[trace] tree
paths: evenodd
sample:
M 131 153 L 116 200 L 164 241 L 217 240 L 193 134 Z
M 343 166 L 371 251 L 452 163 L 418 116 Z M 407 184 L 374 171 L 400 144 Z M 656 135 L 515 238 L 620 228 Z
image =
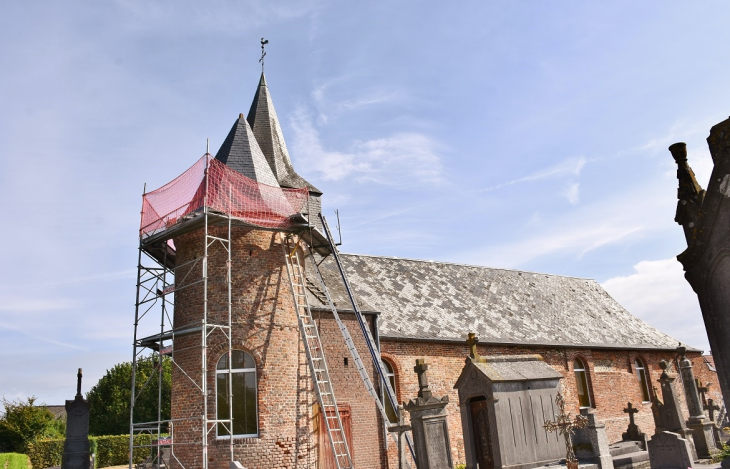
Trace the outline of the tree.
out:
M 132 362 L 125 362 L 116 365 L 110 369 L 88 393 L 86 397 L 90 405 L 90 413 L 89 430 L 91 435 L 116 435 L 129 433 L 130 411 L 130 397 L 132 370 Z M 135 422 L 154 421 L 158 420 L 159 362 L 157 356 L 151 356 L 137 360 L 135 387 L 136 400 L 135 405 Z M 162 359 L 162 398 L 160 404 L 161 419 L 170 419 L 171 373 L 172 365 L 170 359 Z
M 51 412 L 44 407 L 35 405 L 36 397 L 29 397 L 26 402 L 22 400 L 14 401 L 2 400 L 5 410 L 5 414 L 0 420 L 0 452 L 10 452 L 25 453 L 29 443 L 38 438 L 57 438 L 65 436 L 65 421 L 61 418 L 55 418 Z

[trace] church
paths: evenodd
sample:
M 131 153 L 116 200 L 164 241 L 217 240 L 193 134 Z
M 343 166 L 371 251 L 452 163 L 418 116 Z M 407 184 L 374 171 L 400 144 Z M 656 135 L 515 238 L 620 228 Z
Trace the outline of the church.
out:
M 559 388 L 572 414 L 589 407 L 606 427 L 609 442 L 619 441 L 630 420 L 624 409 L 630 401 L 638 411 L 634 420 L 648 436 L 654 431 L 651 407 L 662 360 L 676 361 L 678 341 L 641 321 L 621 306 L 594 280 L 481 266 L 357 254 L 339 254 L 349 284 L 347 288 L 333 256 L 323 249 L 324 229 L 319 218 L 324 194 L 294 169 L 263 72 L 247 115 L 239 114 L 219 151 L 196 162 L 199 179 L 191 177 L 194 167 L 172 183 L 145 195 L 141 249 L 152 255 L 176 280 L 156 293 L 162 299 L 174 292 L 174 315 L 168 331 L 134 341 L 173 359 L 171 419 L 164 428 L 172 440 L 171 466 L 186 468 L 227 468 L 232 460 L 249 469 L 338 467 L 327 431 L 329 412 L 320 407 L 298 316 L 298 297 L 304 296 L 319 338 L 353 468 L 396 468 L 398 451 L 386 428 L 397 419 L 377 372 L 381 370 L 400 404 L 416 396 L 419 384 L 413 369 L 417 359 L 425 359 L 432 393 L 437 397 L 448 396 L 448 431 L 453 463 L 467 462 L 465 439 L 464 419 L 473 403 L 460 401 L 455 386 L 470 352 L 466 334 L 475 333 L 478 353 L 482 356 L 537 356 L 561 376 Z M 270 208 L 274 202 L 290 208 L 286 226 L 260 222 L 238 223 L 225 213 L 243 185 L 265 206 L 238 218 L 261 219 L 278 211 Z M 696 348 L 688 351 L 700 380 L 713 383 L 709 391 L 716 402 L 722 401 L 711 364 Z M 154 205 L 187 180 L 188 202 L 163 210 Z M 286 254 L 301 256 L 302 290 L 295 287 Z M 368 390 L 351 348 L 356 348 L 375 392 Z M 348 293 L 353 294 L 365 323 L 359 322 Z M 377 346 L 377 355 L 368 355 L 368 334 Z M 227 201 L 213 208 L 212 191 Z M 345 343 L 342 325 L 349 331 L 351 342 Z M 155 213 L 156 221 L 145 222 L 145 214 Z M 294 221 L 309 228 L 294 232 Z M 380 411 L 373 394 L 384 400 Z M 380 355 L 378 367 L 372 357 Z

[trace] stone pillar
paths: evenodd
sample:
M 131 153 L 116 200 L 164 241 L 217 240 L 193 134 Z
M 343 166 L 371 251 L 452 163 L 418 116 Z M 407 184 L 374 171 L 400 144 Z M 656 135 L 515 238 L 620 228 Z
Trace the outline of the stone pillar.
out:
M 417 359 L 414 370 L 418 375 L 419 386 L 418 397 L 409 401 L 404 407 L 410 414 L 411 423 L 416 456 L 417 469 L 444 469 L 453 467 L 447 421 L 447 414 L 445 408 L 449 401 L 448 396 L 439 399 L 433 396 L 428 384 L 426 373 L 428 366 L 423 359 Z
M 691 362 L 685 355 L 686 350 L 683 346 L 677 349 L 681 356 L 679 362 L 680 372 L 682 376 L 685 391 L 685 395 L 690 416 L 687 422 L 687 427 L 692 430 L 694 442 L 697 453 L 700 458 L 707 458 L 711 457 L 718 452 L 713 430 L 713 425 L 708 420 L 704 413 L 693 372 Z
M 707 140 L 714 166 L 706 191 L 698 183 L 687 161 L 686 143 L 674 143 L 669 149 L 677 165 L 678 191 L 678 201 L 675 221 L 683 227 L 688 248 L 677 257 L 684 267 L 685 277 L 697 295 L 702 313 L 723 396 L 727 400 L 730 393 L 730 298 L 730 118 L 712 127 Z
M 64 443 L 64 450 L 62 458 L 62 469 L 90 469 L 90 449 L 88 436 L 89 428 L 89 413 L 90 407 L 87 401 L 82 396 L 81 391 L 82 369 L 79 367 L 77 377 L 77 393 L 74 400 L 66 400 L 65 407 L 67 413 L 66 432 L 66 439 Z
M 576 449 L 576 457 L 582 460 L 585 459 L 599 463 L 601 469 L 613 469 L 613 462 L 605 429 L 605 425 L 597 421 L 594 409 L 583 408 L 579 412 L 587 419 L 587 423 L 585 427 L 576 429 L 572 440 L 573 444 Z

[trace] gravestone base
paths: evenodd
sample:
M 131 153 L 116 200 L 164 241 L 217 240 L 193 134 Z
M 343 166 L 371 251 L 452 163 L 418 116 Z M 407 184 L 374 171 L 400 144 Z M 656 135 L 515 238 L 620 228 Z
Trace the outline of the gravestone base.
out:
M 703 420 L 698 422 L 688 422 L 687 427 L 691 430 L 698 459 L 699 458 L 710 458 L 719 452 L 715 442 L 714 425 L 706 420 Z
M 431 403 L 419 403 L 415 405 L 413 400 L 406 408 L 410 416 L 418 469 L 452 468 L 451 452 L 445 408 L 448 403 L 448 397 L 444 396 L 444 401 Z
M 652 436 L 648 443 L 649 448 L 649 457 L 652 469 L 685 469 L 693 467 L 693 460 L 692 451 L 688 440 L 681 438 L 679 434 L 670 432 L 661 432 Z
M 587 423 L 585 427 L 576 429 L 572 440 L 575 450 L 575 454 L 578 459 L 597 463 L 601 469 L 613 469 L 613 463 L 605 428 L 605 425 L 597 421 L 594 409 L 581 409 L 580 413 L 587 418 Z

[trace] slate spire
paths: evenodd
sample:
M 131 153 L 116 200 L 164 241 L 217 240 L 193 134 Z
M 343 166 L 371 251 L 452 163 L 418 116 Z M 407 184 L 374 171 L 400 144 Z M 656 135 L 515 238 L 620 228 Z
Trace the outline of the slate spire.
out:
M 272 171 L 246 119 L 240 114 L 220 148 L 215 157 L 216 159 L 249 178 L 271 186 L 280 187 Z
M 265 77 L 262 71 L 258 87 L 248 114 L 247 120 L 260 147 L 274 175 L 280 186 L 294 188 L 308 188 L 311 192 L 321 194 L 319 190 L 296 173 L 292 165 L 276 112 L 266 83 Z

